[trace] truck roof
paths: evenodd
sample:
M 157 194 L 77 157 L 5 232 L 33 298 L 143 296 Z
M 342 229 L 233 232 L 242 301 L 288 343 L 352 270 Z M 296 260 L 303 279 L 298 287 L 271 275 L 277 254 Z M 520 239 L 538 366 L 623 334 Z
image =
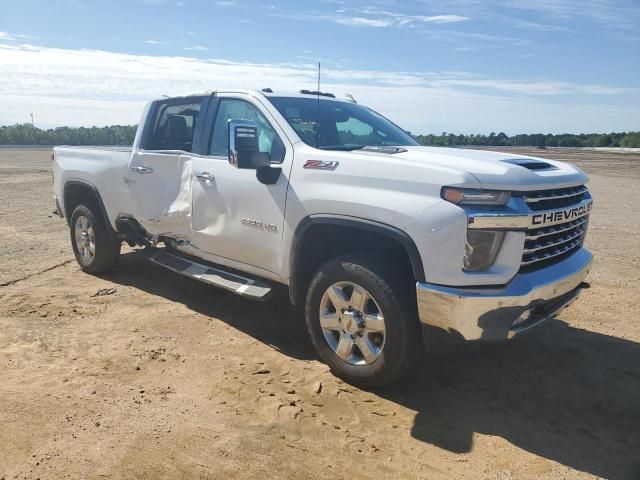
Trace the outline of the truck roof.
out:
M 230 89 L 216 89 L 203 92 L 185 95 L 169 96 L 163 96 L 154 100 L 162 100 L 192 97 L 224 93 L 240 93 L 254 96 L 275 97 L 307 98 L 311 97 L 316 98 L 318 92 L 314 91 L 304 90 L 304 89 L 297 92 L 285 91 L 280 92 L 272 90 L 271 88 L 267 88 L 260 90 Z M 352 96 L 346 93 L 342 99 L 331 93 L 325 92 L 320 92 L 320 98 L 324 100 L 343 102 L 356 103 Z

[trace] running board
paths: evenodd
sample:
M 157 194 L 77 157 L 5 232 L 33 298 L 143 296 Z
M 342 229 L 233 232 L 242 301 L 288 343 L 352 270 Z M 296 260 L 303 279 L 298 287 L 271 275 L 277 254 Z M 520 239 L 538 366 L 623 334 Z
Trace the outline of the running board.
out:
M 150 260 L 156 264 L 180 274 L 194 279 L 232 292 L 252 300 L 263 301 L 267 299 L 272 292 L 272 287 L 264 281 L 223 270 L 220 268 L 198 263 L 179 254 L 158 249 L 150 256 Z

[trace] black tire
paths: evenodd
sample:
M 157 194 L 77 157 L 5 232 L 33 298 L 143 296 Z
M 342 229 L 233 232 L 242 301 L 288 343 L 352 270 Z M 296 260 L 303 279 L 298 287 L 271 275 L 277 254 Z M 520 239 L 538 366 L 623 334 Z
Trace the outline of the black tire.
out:
M 392 265 L 386 264 L 370 254 L 360 254 L 333 259 L 322 266 L 313 278 L 306 298 L 305 313 L 307 328 L 314 346 L 322 361 L 329 365 L 334 374 L 350 383 L 366 387 L 373 387 L 387 385 L 410 373 L 420 351 L 421 345 L 421 335 L 415 297 L 415 285 L 409 273 Z M 385 326 L 385 339 L 381 353 L 371 364 L 354 365 L 340 358 L 329 344 L 320 323 L 320 311 L 322 299 L 328 288 L 339 282 L 350 282 L 361 286 L 369 293 L 381 311 Z
M 104 272 L 112 268 L 118 259 L 120 254 L 121 242 L 111 228 L 105 221 L 100 213 L 95 211 L 95 207 L 79 204 L 72 213 L 70 224 L 70 234 L 72 247 L 76 260 L 83 271 L 94 274 Z M 91 226 L 94 240 L 94 253 L 92 256 L 84 255 L 80 252 L 76 239 L 76 226 L 81 218 L 85 218 Z

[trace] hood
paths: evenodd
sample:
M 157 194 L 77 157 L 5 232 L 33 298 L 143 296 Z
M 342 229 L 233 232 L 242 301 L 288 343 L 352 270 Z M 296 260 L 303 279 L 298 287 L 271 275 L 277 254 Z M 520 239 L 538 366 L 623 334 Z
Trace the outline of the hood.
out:
M 484 189 L 505 189 L 525 191 L 530 190 L 567 187 L 584 184 L 588 181 L 588 177 L 580 168 L 564 162 L 509 153 L 503 153 L 491 151 L 454 148 L 412 146 L 401 148 L 406 151 L 389 155 L 407 162 L 416 163 L 426 166 L 430 165 L 458 170 L 470 174 L 478 180 Z M 373 152 L 367 155 L 381 155 Z

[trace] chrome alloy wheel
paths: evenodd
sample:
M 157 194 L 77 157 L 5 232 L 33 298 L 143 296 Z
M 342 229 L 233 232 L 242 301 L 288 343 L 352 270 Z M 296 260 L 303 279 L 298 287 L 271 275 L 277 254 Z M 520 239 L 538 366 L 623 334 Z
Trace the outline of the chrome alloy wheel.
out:
M 78 252 L 84 262 L 91 263 L 95 255 L 95 234 L 92 226 L 88 218 L 82 215 L 77 218 L 74 229 L 75 240 Z
M 324 293 L 320 303 L 320 325 L 327 343 L 339 358 L 352 365 L 369 365 L 376 361 L 383 351 L 386 335 L 384 318 L 380 308 L 370 293 L 358 284 L 344 281 L 332 284 Z

